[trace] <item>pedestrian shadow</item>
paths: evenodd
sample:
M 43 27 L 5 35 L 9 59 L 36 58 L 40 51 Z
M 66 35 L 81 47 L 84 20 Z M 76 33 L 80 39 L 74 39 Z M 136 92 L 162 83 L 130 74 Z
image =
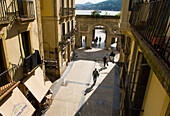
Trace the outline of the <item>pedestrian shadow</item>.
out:
M 84 95 L 88 94 L 89 93 L 93 90 L 94 84 L 93 85 L 86 89 Z
M 99 72 L 103 70 L 107 69 L 107 67 L 103 67 L 99 69 Z

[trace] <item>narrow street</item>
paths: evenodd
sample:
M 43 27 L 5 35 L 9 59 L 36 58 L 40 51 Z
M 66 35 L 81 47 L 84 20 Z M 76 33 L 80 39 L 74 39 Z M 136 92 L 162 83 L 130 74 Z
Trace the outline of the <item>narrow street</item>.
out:
M 110 51 L 99 49 L 94 48 L 90 50 L 86 50 L 82 48 L 83 49 L 80 49 L 76 50 L 76 57 L 74 61 L 70 63 L 68 67 L 65 72 L 61 78 L 61 79 L 56 82 L 53 83 L 52 89 L 54 93 L 53 102 L 49 109 L 47 111 L 44 115 L 47 116 L 75 116 L 73 115 L 80 116 L 118 116 L 119 114 L 119 92 L 120 94 L 119 87 L 119 75 L 118 66 L 110 62 L 109 62 L 107 67 L 104 68 L 102 58 L 109 55 Z M 97 68 L 100 74 L 95 85 L 96 86 L 92 86 L 93 82 L 92 73 L 95 67 L 96 68 Z M 119 54 L 117 54 L 116 57 L 119 58 Z

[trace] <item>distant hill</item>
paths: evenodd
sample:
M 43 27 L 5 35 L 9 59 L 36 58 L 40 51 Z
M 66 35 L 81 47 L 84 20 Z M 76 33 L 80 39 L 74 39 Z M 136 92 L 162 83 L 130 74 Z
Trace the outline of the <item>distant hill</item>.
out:
M 84 7 L 88 5 L 94 5 L 92 4 L 94 3 L 88 2 L 84 4 L 75 4 L 75 7 L 83 7 L 84 5 Z
M 76 10 L 107 10 L 116 11 L 120 11 L 121 9 L 121 0 L 108 0 L 106 1 L 97 3 L 97 4 L 90 3 L 90 2 L 83 4 L 76 4 L 75 6 Z

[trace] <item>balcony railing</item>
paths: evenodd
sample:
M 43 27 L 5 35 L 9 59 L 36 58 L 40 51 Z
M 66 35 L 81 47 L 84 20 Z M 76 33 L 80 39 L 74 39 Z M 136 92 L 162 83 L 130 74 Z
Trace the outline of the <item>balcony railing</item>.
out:
M 135 3 L 133 6 L 133 8 L 130 19 L 130 23 L 133 28 L 135 28 L 143 38 L 159 56 L 161 56 L 164 61 L 170 66 L 170 39 L 168 35 L 167 34 L 168 31 L 170 31 L 170 20 L 169 22 L 170 16 L 170 1 L 168 0 L 162 0 L 160 1 L 155 1 L 148 3 Z
M 24 59 L 24 73 L 28 73 L 32 71 L 34 69 L 39 65 L 42 63 L 41 60 L 40 55 L 38 50 L 35 50 L 35 52 L 36 53 L 32 54 Z
M 18 71 L 17 68 L 18 70 L 17 66 L 13 66 L 13 67 L 7 70 L 6 70 L 0 74 L 0 96 L 8 90 L 14 85 L 15 85 L 17 81 L 17 77 L 20 75 L 18 75 Z
M 6 70 L 0 74 L 0 87 L 1 87 L 13 81 L 13 77 L 14 77 L 16 70 L 15 72 L 16 68 L 17 67 L 12 67 L 14 68 L 11 68 L 7 70 Z
M 8 17 L 6 12 L 4 11 L 7 11 L 7 7 L 6 0 L 1 0 L 0 3 L 0 21 L 8 21 Z
M 70 8 L 71 12 L 72 11 L 71 13 L 74 17 L 75 15 L 75 8 Z
M 71 36 L 75 35 L 77 33 L 76 29 L 72 29 L 71 32 Z
M 12 1 L 5 12 L 9 18 L 10 21 L 17 18 L 21 19 L 28 18 L 35 18 L 34 7 L 33 1 L 29 1 L 27 0 L 23 1 L 19 0 L 12 0 Z
M 18 7 L 19 11 L 18 9 L 19 15 L 19 17 L 22 18 L 34 18 L 35 17 L 34 10 L 34 6 L 33 1 L 29 1 L 25 0 L 27 1 L 18 2 Z
M 71 16 L 75 15 L 75 8 L 61 8 L 61 16 L 64 17 Z

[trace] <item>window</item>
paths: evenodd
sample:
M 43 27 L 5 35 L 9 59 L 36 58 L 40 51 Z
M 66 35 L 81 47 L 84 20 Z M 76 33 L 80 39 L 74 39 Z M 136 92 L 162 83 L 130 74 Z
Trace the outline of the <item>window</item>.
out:
M 69 0 L 67 0 L 67 8 L 69 8 Z
M 65 23 L 63 23 L 62 26 L 62 34 L 64 37 L 65 33 Z
M 21 32 L 22 42 L 23 48 L 25 56 L 26 57 L 28 57 L 31 53 L 31 46 L 30 35 L 29 31 L 27 31 L 22 33 Z
M 64 0 L 61 0 L 61 8 L 65 7 L 64 6 Z
M 73 0 L 71 0 L 71 6 L 73 9 Z
M 5 73 L 3 72 L 7 70 L 6 64 L 4 51 L 4 47 L 2 41 L 2 39 L 0 39 L 0 59 L 1 57 L 0 62 L 0 74 L 3 74 L 1 75 L 0 76 L 0 87 L 4 86 L 5 85 L 10 82 L 10 79 L 9 72 L 5 72 Z
M 67 22 L 68 28 L 68 33 L 70 30 L 70 22 L 69 21 Z
M 6 69 L 4 64 L 5 64 L 4 60 L 5 62 L 4 56 L 4 52 L 3 48 L 2 39 L 0 39 L 0 54 L 1 58 L 0 63 L 0 73 L 4 72 Z
M 130 99 L 132 102 L 132 107 L 134 107 L 138 109 L 142 109 L 142 106 L 145 94 L 146 89 L 149 76 L 150 72 L 150 67 L 147 62 L 142 53 L 140 52 L 138 52 L 138 57 L 136 67 L 135 74 L 133 79 L 131 83 L 132 85 L 132 89 L 130 90 L 132 90 L 131 94 Z M 140 114 L 140 111 L 138 110 L 133 110 L 131 113 L 135 116 Z
M 71 28 L 73 31 L 73 19 L 71 22 Z

